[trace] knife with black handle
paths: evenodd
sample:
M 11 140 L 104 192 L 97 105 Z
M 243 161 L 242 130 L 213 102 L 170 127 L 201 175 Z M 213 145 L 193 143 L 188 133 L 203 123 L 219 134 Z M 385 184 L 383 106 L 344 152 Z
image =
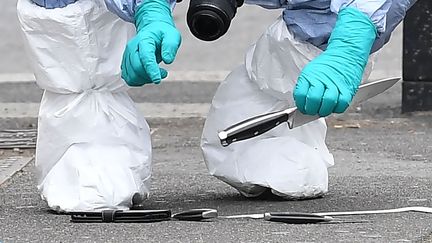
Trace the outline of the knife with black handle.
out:
M 71 222 L 78 223 L 112 223 L 110 222 L 119 223 L 145 223 L 165 221 L 171 219 L 171 210 L 130 210 L 126 211 L 120 210 L 104 210 L 102 211 L 94 211 L 70 212 L 67 214 L 71 215 Z
M 244 140 L 253 137 L 257 136 L 264 133 L 285 122 L 289 122 L 287 123 L 290 124 L 289 120 L 292 113 L 297 108 L 292 108 L 284 110 L 270 113 L 269 113 L 258 116 L 245 120 L 240 123 L 234 125 L 218 133 L 218 135 L 222 145 L 227 146 L 232 143 L 238 141 Z
M 175 219 L 183 221 L 199 221 L 211 219 L 216 218 L 218 217 L 218 213 L 216 209 L 192 209 L 190 210 L 189 210 L 178 213 L 172 215 L 172 218 Z
M 334 220 L 334 218 L 327 216 L 322 216 L 310 213 L 303 213 L 281 212 L 271 212 L 269 213 L 265 213 L 264 216 L 264 220 L 268 221 L 285 223 L 292 224 L 312 224 L 317 223 L 330 222 Z
M 260 135 L 286 122 L 290 129 L 301 126 L 312 121 L 319 119 L 319 116 L 314 116 L 306 115 L 298 111 L 296 107 L 292 107 L 284 110 L 269 113 L 253 117 L 240 122 L 221 131 L 218 134 L 221 144 L 224 147 L 236 142 L 252 138 Z M 351 105 L 356 105 L 377 95 L 383 92 L 391 87 L 401 79 L 397 77 L 395 78 L 391 78 L 383 79 L 361 85 L 356 95 L 352 100 Z

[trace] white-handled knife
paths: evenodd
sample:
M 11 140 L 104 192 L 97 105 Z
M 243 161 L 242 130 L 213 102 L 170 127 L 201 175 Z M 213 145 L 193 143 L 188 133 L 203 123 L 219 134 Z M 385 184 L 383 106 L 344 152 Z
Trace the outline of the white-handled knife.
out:
M 250 118 L 227 128 L 224 130 L 219 132 L 218 136 L 223 147 L 235 142 L 245 140 L 262 134 L 287 121 L 290 130 L 320 118 L 317 116 L 306 115 L 298 111 L 296 107 L 294 107 L 279 111 L 265 114 Z M 391 87 L 401 79 L 400 77 L 395 77 L 393 78 L 388 78 L 375 81 L 366 84 L 360 85 L 359 89 L 356 94 L 351 103 L 351 105 L 356 105 L 377 95 L 385 91 Z

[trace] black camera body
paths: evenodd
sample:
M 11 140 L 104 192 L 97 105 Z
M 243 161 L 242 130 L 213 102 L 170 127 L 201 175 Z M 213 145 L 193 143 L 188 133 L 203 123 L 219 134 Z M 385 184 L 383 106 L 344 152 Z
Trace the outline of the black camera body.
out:
M 231 21 L 234 17 L 237 11 L 237 8 L 243 5 L 244 0 L 190 0 L 190 3 L 187 14 L 187 23 L 192 34 L 199 39 L 206 41 L 212 41 L 217 39 L 222 36 L 228 31 Z

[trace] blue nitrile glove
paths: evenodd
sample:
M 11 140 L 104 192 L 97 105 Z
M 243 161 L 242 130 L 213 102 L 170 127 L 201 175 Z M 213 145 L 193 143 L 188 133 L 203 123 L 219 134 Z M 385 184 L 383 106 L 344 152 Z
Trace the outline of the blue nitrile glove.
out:
M 314 115 L 327 116 L 334 112 L 341 113 L 347 109 L 361 82 L 364 70 L 367 64 L 372 45 L 377 36 L 377 32 L 376 28 L 367 15 L 352 7 L 347 7 L 339 12 L 337 21 L 329 40 L 327 49 L 317 57 L 305 66 L 298 78 L 294 93 L 294 98 L 296 105 L 301 112 L 310 115 Z
M 39 6 L 43 7 L 47 9 L 62 8 L 68 5 L 77 1 L 78 0 L 32 0 L 32 2 L 33 2 Z
M 122 68 L 122 78 L 131 86 L 141 86 L 147 83 L 160 83 L 161 79 L 166 78 L 168 73 L 157 65 L 162 61 L 168 65 L 173 62 L 181 42 L 181 37 L 179 32 L 175 27 L 168 2 L 165 0 L 145 0 L 137 9 L 135 15 L 135 24 L 137 31 L 136 36 L 128 42 L 123 55 Z

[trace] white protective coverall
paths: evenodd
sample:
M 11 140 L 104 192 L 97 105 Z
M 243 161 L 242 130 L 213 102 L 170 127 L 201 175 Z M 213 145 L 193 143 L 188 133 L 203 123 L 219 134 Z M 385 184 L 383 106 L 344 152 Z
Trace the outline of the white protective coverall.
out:
M 138 192 L 144 199 L 149 193 L 149 181 L 151 173 L 151 143 L 148 125 L 126 92 L 127 86 L 120 76 L 120 67 L 122 55 L 128 39 L 134 35 L 134 26 L 124 21 L 109 11 L 103 0 L 80 0 L 63 8 L 47 9 L 37 6 L 29 0 L 19 0 L 17 9 L 26 45 L 38 85 L 44 90 L 39 113 L 37 146 L 36 151 L 36 165 L 38 181 L 38 188 L 43 199 L 47 201 L 49 207 L 58 211 L 72 211 L 114 209 L 129 209 L 132 203 L 132 197 Z
M 404 16 L 408 9 L 415 1 L 369 0 L 288 0 L 284 1 L 274 0 L 249 0 L 249 2 L 270 8 L 285 8 L 283 15 L 271 25 L 246 54 L 244 64 L 234 70 L 220 85 L 213 100 L 204 128 L 201 145 L 207 167 L 210 173 L 235 188 L 245 196 L 253 197 L 258 196 L 267 190 L 271 190 L 273 194 L 289 199 L 313 198 L 325 194 L 328 190 L 328 168 L 334 164 L 334 160 L 325 143 L 327 126 L 323 118 L 300 127 L 290 130 L 287 124 L 283 124 L 272 130 L 257 137 L 222 147 L 217 135 L 219 131 L 248 118 L 270 112 L 276 111 L 295 106 L 293 91 L 298 77 L 304 66 L 320 54 L 325 47 L 336 20 L 339 9 L 348 6 L 356 8 L 370 17 L 377 29 L 379 34 L 371 51 L 376 51 L 388 41 L 391 33 Z M 363 76 L 363 83 L 367 80 L 372 67 L 372 54 Z

